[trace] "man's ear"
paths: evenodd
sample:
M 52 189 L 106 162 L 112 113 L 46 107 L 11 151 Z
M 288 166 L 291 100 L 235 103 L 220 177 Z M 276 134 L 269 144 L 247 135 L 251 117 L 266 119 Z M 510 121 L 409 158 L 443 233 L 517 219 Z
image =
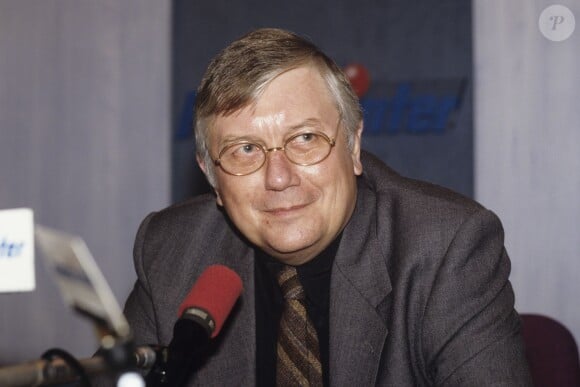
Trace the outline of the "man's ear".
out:
M 219 191 L 216 187 L 215 177 L 211 175 L 206 164 L 204 160 L 200 155 L 196 154 L 196 160 L 200 168 L 206 177 L 207 180 L 213 189 L 216 196 L 216 201 L 219 206 L 223 206 L 223 202 L 220 195 Z
M 208 177 L 207 167 L 203 158 L 198 154 L 196 154 L 196 159 L 197 163 L 204 174 L 208 180 L 208 181 L 210 180 Z
M 354 136 L 354 140 L 352 150 L 352 154 L 354 174 L 358 176 L 362 174 L 363 170 L 362 164 L 360 160 L 361 146 L 361 140 L 363 129 L 363 121 L 361 120 L 357 129 Z

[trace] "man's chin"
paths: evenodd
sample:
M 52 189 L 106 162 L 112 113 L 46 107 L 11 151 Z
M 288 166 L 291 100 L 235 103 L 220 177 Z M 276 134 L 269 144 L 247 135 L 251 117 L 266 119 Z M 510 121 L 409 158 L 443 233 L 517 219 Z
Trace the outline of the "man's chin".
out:
M 315 241 L 307 241 L 301 240 L 300 242 L 294 241 L 287 241 L 283 242 L 277 241 L 274 243 L 268 243 L 265 251 L 281 262 L 293 265 L 298 265 L 308 261 L 318 254 Z

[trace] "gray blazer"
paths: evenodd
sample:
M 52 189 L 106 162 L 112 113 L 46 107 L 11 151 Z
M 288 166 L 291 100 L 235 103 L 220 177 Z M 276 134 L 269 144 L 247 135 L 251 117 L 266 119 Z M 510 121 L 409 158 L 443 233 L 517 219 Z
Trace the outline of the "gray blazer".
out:
M 401 177 L 368 153 L 363 153 L 364 174 L 360 178 L 355 212 L 346 227 L 332 268 L 330 296 L 330 382 L 332 386 L 416 386 L 421 385 L 478 386 L 489 385 L 522 386 L 531 384 L 519 329 L 519 318 L 514 309 L 514 295 L 508 279 L 511 264 L 503 246 L 503 230 L 496 216 L 473 201 L 439 187 Z M 255 386 L 255 356 L 254 259 L 253 250 L 227 219 L 211 195 L 204 195 L 149 215 L 142 223 L 135 242 L 134 257 L 138 280 L 126 303 L 125 311 L 133 329 L 138 344 L 169 344 L 178 307 L 200 274 L 208 265 L 217 263 L 229 266 L 242 277 L 244 291 L 221 333 L 214 343 L 207 362 L 192 378 L 191 385 L 218 386 Z

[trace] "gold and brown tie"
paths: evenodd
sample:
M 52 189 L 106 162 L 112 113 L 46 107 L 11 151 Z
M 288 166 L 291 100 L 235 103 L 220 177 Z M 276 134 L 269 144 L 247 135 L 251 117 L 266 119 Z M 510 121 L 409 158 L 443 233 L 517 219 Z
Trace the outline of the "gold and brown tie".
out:
M 318 337 L 315 329 L 307 314 L 305 306 L 305 295 L 297 274 L 296 268 L 292 266 L 285 266 L 278 275 L 278 280 L 285 302 L 279 327 L 277 347 L 277 372 L 276 376 L 277 386 L 323 386 L 322 371 L 320 359 Z

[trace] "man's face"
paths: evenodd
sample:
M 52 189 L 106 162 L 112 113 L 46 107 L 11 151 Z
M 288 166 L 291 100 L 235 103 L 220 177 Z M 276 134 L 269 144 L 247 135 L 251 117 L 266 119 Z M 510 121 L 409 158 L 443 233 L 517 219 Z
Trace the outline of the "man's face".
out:
M 209 142 L 210 155 L 215 159 L 224 146 L 239 139 L 248 140 L 262 145 L 266 148 L 280 147 L 291 136 L 302 131 L 319 131 L 336 140 L 336 144 L 327 158 L 318 164 L 307 166 L 301 166 L 291 163 L 282 151 L 268 152 L 265 164 L 257 172 L 244 176 L 233 176 L 226 173 L 219 167 L 215 167 L 217 203 L 222 206 L 239 230 L 253 243 L 269 254 L 285 263 L 296 265 L 306 262 L 314 257 L 332 242 L 348 221 L 354 208 L 356 197 L 356 175 L 363 173 L 360 161 L 360 137 L 362 129 L 358 130 L 352 151 L 348 151 L 342 121 L 339 125 L 339 114 L 322 78 L 315 67 L 305 66 L 285 72 L 270 82 L 256 103 L 228 116 L 218 116 L 213 120 Z

